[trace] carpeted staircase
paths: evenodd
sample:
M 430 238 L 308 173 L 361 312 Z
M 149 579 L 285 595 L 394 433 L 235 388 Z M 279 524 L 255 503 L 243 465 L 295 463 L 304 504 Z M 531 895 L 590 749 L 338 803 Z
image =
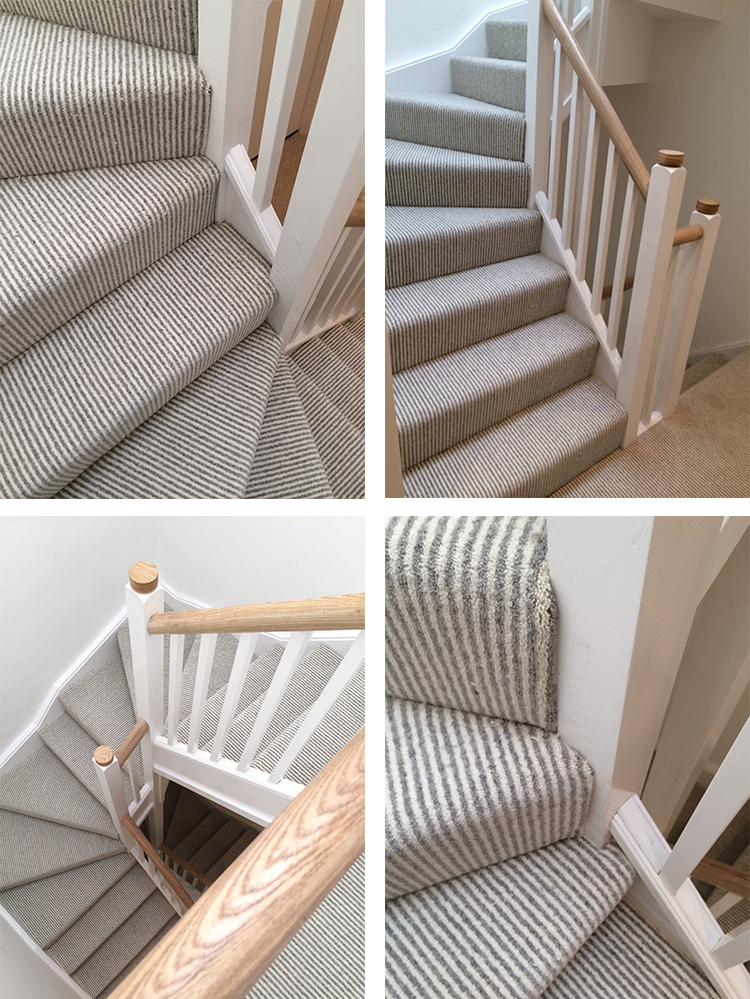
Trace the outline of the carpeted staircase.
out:
M 399 439 L 406 496 L 547 496 L 620 446 L 625 412 L 593 372 L 598 348 L 596 336 L 564 311 L 568 288 L 567 271 L 540 254 L 542 222 L 538 212 L 528 209 L 530 175 L 524 162 L 526 23 L 489 19 L 486 28 L 489 58 L 455 57 L 451 60 L 453 94 L 392 92 L 386 94 L 386 312 L 390 338 Z
M 38 731 L 40 747 L 0 777 L 0 902 L 31 937 L 92 997 L 106 997 L 179 919 L 173 908 L 120 842 L 106 807 L 92 757 L 97 745 L 118 746 L 135 723 L 133 668 L 127 625 L 118 631 L 120 653 L 73 683 L 59 695 L 62 712 Z M 362 993 L 364 976 L 364 861 L 361 857 L 250 992 L 251 997 L 316 999 L 322 995 L 343 999 Z M 165 802 L 165 842 L 184 859 L 214 880 L 257 835 L 257 831 L 201 802 L 193 793 L 171 784 Z M 268 772 L 274 766 L 342 657 L 323 644 L 309 652 L 294 675 L 252 765 Z M 289 772 L 289 778 L 306 784 L 364 724 L 364 666 L 345 690 Z M 283 649 L 275 643 L 252 661 L 223 755 L 238 760 Z M 232 635 L 219 635 L 199 746 L 211 749 L 237 644 Z M 186 635 L 182 690 L 180 739 L 188 730 L 200 645 Z M 139 748 L 132 757 L 143 780 Z M 165 691 L 168 683 L 168 658 L 165 653 Z M 133 800 L 126 776 L 126 794 Z M 197 895 L 195 884 L 187 889 Z
M 0 496 L 11 498 L 327 497 L 363 495 L 363 384 L 346 357 L 364 358 L 362 328 L 340 327 L 319 346 L 316 363 L 284 357 L 279 338 L 265 321 L 276 297 L 267 262 L 226 223 L 214 223 L 219 171 L 204 155 L 210 114 L 210 88 L 197 65 L 197 0 L 133 0 L 126 4 L 96 0 L 0 0 Z M 338 452 L 329 444 L 332 438 L 345 442 Z
M 557 614 L 546 557 L 546 525 L 543 518 L 399 517 L 388 521 L 386 544 L 386 995 L 398 999 L 458 999 L 467 995 L 493 999 L 716 999 L 710 984 L 622 900 L 636 876 L 623 854 L 613 843 L 597 849 L 582 837 L 594 776 L 586 760 L 557 736 L 556 643 Z

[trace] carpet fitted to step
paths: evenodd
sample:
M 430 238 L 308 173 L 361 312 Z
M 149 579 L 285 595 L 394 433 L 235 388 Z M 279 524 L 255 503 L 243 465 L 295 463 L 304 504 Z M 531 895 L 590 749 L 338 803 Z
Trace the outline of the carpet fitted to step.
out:
M 610 845 L 598 850 L 582 839 L 568 840 L 394 900 L 386 906 L 386 997 L 441 995 L 445 999 L 462 999 L 467 995 L 509 999 L 535 999 L 571 959 L 583 943 L 614 908 L 633 881 L 634 873 L 621 853 Z
M 696 384 L 704 378 L 713 373 L 729 361 L 723 354 L 713 353 L 704 358 L 700 361 L 686 368 L 681 387 L 681 393 L 683 393 Z
M 175 913 L 170 920 L 155 934 L 147 944 L 103 990 L 99 993 L 99 999 L 105 999 L 123 982 L 148 954 L 171 930 L 179 921 L 179 918 Z
M 518 62 L 493 58 L 486 58 L 466 56 L 453 56 L 451 60 L 452 90 L 457 94 L 493 105 L 499 106 L 521 113 L 525 111 L 526 61 Z
M 527 54 L 527 22 L 495 19 L 486 20 L 485 29 L 488 51 L 488 56 L 493 58 L 525 62 Z
M 593 783 L 593 772 L 583 757 L 565 745 L 558 737 L 533 727 L 420 703 L 388 698 L 386 710 L 386 898 L 403 895 L 582 834 Z
M 489 207 L 526 207 L 528 200 L 529 173 L 527 166 L 522 162 L 479 155 L 386 138 L 385 202 L 391 205 Z
M 181 788 L 173 817 L 165 836 L 165 844 L 173 849 L 188 836 L 190 832 L 198 826 L 211 812 L 210 806 L 202 799 L 189 789 Z
M 601 925 L 544 993 L 544 999 L 628 999 L 638 997 L 661 999 L 716 999 L 717 993 L 701 973 L 695 969 L 654 930 L 625 903 L 621 903 Z
M 364 347 L 365 325 L 365 318 L 364 314 L 358 318 L 331 328 L 321 335 L 322 342 L 335 353 L 353 372 L 360 380 L 365 381 L 365 351 Z
M 100 742 L 93 739 L 68 713 L 64 712 L 38 732 L 43 741 L 87 790 L 107 809 L 107 804 L 93 759 L 93 755 Z M 123 780 L 127 801 L 132 804 L 133 796 L 127 772 L 123 771 Z
M 206 845 L 213 837 L 226 823 L 226 816 L 213 809 L 205 818 L 180 841 L 173 848 L 178 855 L 187 860 L 191 860 L 194 854 Z
M 5 363 L 212 223 L 219 172 L 208 159 L 194 158 L 129 165 L 0 181 L 0 215 L 4 221 L 0 236 L 0 363 Z
M 272 329 L 264 324 L 217 361 L 156 412 L 57 494 L 57 498 L 243 498 L 250 474 L 268 397 L 281 349 L 281 341 Z
M 218 831 L 190 857 L 188 858 L 193 867 L 204 873 L 219 862 L 224 853 L 242 836 L 246 828 L 234 819 L 226 820 Z
M 4 97 L 0 112 L 0 177 L 78 170 L 134 162 L 202 155 L 206 143 L 210 108 L 210 87 L 192 56 L 0 12 L 0 91 Z
M 196 55 L 198 36 L 198 0 L 128 0 L 127 4 L 119 0 L 0 0 L 0 10 L 43 21 L 48 21 L 94 33 L 132 41 L 159 48 Z
M 238 644 L 233 634 L 217 634 L 207 689 L 207 699 L 211 699 L 228 684 L 231 673 Z M 183 670 L 180 693 L 179 720 L 185 723 L 185 729 L 181 726 L 179 731 L 185 735 L 186 742 L 193 704 L 201 644 L 205 636 L 197 636 Z
M 525 115 L 505 108 L 499 108 L 456 93 L 450 94 L 403 92 L 386 92 L 386 134 L 388 138 L 504 159 L 522 161 L 524 154 Z
M 312 338 L 295 350 L 292 356 L 297 367 L 316 383 L 319 388 L 345 417 L 363 434 L 365 430 L 365 389 L 364 384 L 321 338 Z
M 267 404 L 248 482 L 245 488 L 245 498 L 289 498 L 306 499 L 333 498 L 333 494 L 290 371 L 288 358 L 282 355 L 279 359 Z
M 399 371 L 558 313 L 564 309 L 569 278 L 566 271 L 540 254 L 514 259 L 386 290 L 386 315 L 390 337 L 393 372 Z
M 598 350 L 597 336 L 566 313 L 559 314 L 397 373 L 393 381 L 402 467 L 409 468 L 469 438 L 592 374 Z
M 49 947 L 104 895 L 135 863 L 134 858 L 123 850 L 116 855 L 100 861 L 83 865 L 53 876 L 32 881 L 3 892 L 0 896 L 0 902 L 29 935 L 43 948 Z
M 546 522 L 543 518 L 499 517 L 393 517 L 388 523 L 386 537 L 386 594 L 385 683 L 387 695 L 522 722 L 552 730 L 556 727 L 556 671 L 554 657 L 557 610 L 548 574 Z
M 523 208 L 515 209 L 385 206 L 386 259 L 386 288 L 401 286 L 518 257 L 525 257 L 539 252 L 542 220 L 538 212 Z
M 252 827 L 245 830 L 242 834 L 207 871 L 203 872 L 214 881 L 237 859 L 257 836 L 260 830 Z
M 625 411 L 603 384 L 591 377 L 571 387 L 409 470 L 404 477 L 405 496 L 498 497 L 539 497 L 551 495 L 564 484 L 618 448 L 622 439 L 626 417 Z
M 268 264 L 227 224 L 210 226 L 10 362 L 0 373 L 0 409 L 4 412 L 5 434 L 0 446 L 3 467 L 0 494 L 7 497 L 54 495 L 256 328 L 264 319 L 277 293 L 268 279 Z M 37 403 L 41 395 L 46 400 L 43 408 Z

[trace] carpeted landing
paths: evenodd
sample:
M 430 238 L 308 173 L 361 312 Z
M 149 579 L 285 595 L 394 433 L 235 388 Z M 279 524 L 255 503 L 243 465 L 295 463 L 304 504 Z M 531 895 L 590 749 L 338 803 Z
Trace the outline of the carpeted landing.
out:
M 0 776 L 0 902 L 33 940 L 92 997 L 107 997 L 179 919 L 173 908 L 117 838 L 91 758 L 97 745 L 118 746 L 135 723 L 133 670 L 127 625 L 119 629 L 119 653 L 60 693 L 63 712 L 39 730 L 40 748 Z M 328 997 L 346 999 L 364 992 L 364 861 L 361 857 L 254 987 L 249 996 L 275 999 Z M 165 802 L 165 844 L 183 860 L 214 881 L 258 835 L 259 829 L 224 813 L 186 789 L 170 783 Z M 342 657 L 321 643 L 304 657 L 253 760 L 253 766 L 270 773 Z M 364 724 L 364 668 L 359 670 L 288 773 L 290 779 L 306 784 Z M 251 661 L 224 752 L 227 759 L 238 760 L 282 654 L 282 646 L 273 644 Z M 219 635 L 198 745 L 211 750 L 238 641 L 231 635 Z M 184 654 L 180 740 L 188 730 L 200 646 L 187 635 Z M 205 888 L 177 863 L 176 871 L 194 898 Z M 140 748 L 132 758 L 142 780 Z M 165 689 L 168 681 L 168 654 L 165 650 Z M 126 778 L 126 794 L 132 802 L 132 791 Z
M 556 605 L 548 574 L 545 518 L 399 517 L 389 519 L 386 530 L 386 995 L 395 999 L 605 999 L 709 999 L 716 996 L 707 980 L 622 901 L 636 874 L 617 846 L 593 847 L 583 836 L 594 776 L 586 760 L 556 735 Z
M 209 127 L 211 93 L 197 62 L 198 0 L 134 0 L 126 5 L 79 0 L 0 0 L 0 331 L 0 496 L 7 498 L 131 498 L 361 497 L 364 490 L 363 326 L 329 335 L 298 358 L 284 357 L 279 338 L 265 321 L 278 295 L 269 278 L 270 265 L 228 225 L 214 223 L 219 171 L 203 154 Z M 301 359 L 317 351 L 316 363 Z

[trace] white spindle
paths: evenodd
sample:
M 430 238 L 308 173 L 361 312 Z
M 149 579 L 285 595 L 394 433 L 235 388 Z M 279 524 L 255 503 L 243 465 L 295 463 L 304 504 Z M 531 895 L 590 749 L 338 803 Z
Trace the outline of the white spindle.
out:
M 548 195 L 548 208 L 551 219 L 557 217 L 561 164 L 561 147 L 563 116 L 564 90 L 565 58 L 560 45 L 556 41 L 555 48 L 554 89 L 553 94 L 550 154 L 550 169 Z
M 635 215 L 635 189 L 632 177 L 628 177 L 627 185 L 623 210 L 613 282 L 613 288 L 608 319 L 608 345 L 614 349 L 617 345 L 618 335 L 625 292 L 624 283 L 626 275 Z
M 586 139 L 585 168 L 581 202 L 577 255 L 576 273 L 579 280 L 584 282 L 586 275 L 586 266 L 591 223 L 600 127 L 600 122 L 593 104 L 590 106 Z
M 562 234 L 563 244 L 566 249 L 572 247 L 573 241 L 573 224 L 577 214 L 576 194 L 578 178 L 578 167 L 580 156 L 580 142 L 582 110 L 583 88 L 578 78 L 574 73 L 572 82 L 571 109 L 569 127 L 564 201 L 563 206 Z
M 741 896 L 731 892 L 727 892 L 709 908 L 713 916 L 717 919 L 732 908 L 737 902 L 741 901 Z
M 750 757 L 750 720 L 744 726 L 707 789 L 660 872 L 663 882 L 672 893 L 676 892 L 750 797 L 750 787 L 748 761 Z
M 595 316 L 601 312 L 602 293 L 606 267 L 618 168 L 619 161 L 614 144 L 610 139 L 608 150 L 608 157 L 606 167 L 596 254 L 592 288 L 591 307 Z
M 133 841 L 131 837 L 120 821 L 120 817 L 129 813 L 123 785 L 121 771 L 118 760 L 115 756 L 110 764 L 104 766 L 100 765 L 94 757 L 93 762 L 99 778 L 106 804 L 120 840 L 125 843 L 128 850 L 132 849 Z
M 527 17 L 528 21 L 527 49 L 525 158 L 530 167 L 530 188 L 529 207 L 535 207 L 536 193 L 548 191 L 553 79 L 554 64 L 552 28 L 542 10 L 540 0 L 529 0 Z
M 712 955 L 721 968 L 727 969 L 745 962 L 750 961 L 750 919 L 729 934 L 718 944 L 712 949 Z
M 131 783 L 134 797 L 134 802 L 136 805 L 140 803 L 141 799 L 141 791 L 140 782 L 138 777 L 137 770 L 134 764 L 134 754 L 133 754 L 125 761 L 125 768 Z
M 291 635 L 275 673 L 250 734 L 237 768 L 240 773 L 246 770 L 263 738 L 294 673 L 305 654 L 312 632 L 298 632 Z
M 168 732 L 168 744 L 173 747 L 176 741 L 179 722 L 181 691 L 181 685 L 184 656 L 184 635 L 170 635 L 169 687 L 168 718 L 167 728 Z
M 241 636 L 236 653 L 228 686 L 226 690 L 219 722 L 214 739 L 211 755 L 211 759 L 214 763 L 221 757 L 228 732 L 231 726 L 257 643 L 258 639 L 258 633 L 246 633 Z
M 188 750 L 191 754 L 196 750 L 200 734 L 207 695 L 213 659 L 217 638 L 217 634 L 202 634 L 201 638 L 190 722 L 188 742 Z
M 310 710 L 268 778 L 271 783 L 278 783 L 286 773 L 326 715 L 364 661 L 365 649 L 365 634 L 362 630 L 353 644 L 342 660 L 326 686 Z

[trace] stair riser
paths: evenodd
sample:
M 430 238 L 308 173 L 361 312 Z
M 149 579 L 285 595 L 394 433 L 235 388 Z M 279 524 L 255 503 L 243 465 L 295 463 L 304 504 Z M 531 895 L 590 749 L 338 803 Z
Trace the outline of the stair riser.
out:
M 457 94 L 490 104 L 521 112 L 525 111 L 525 97 L 526 69 L 525 64 L 493 59 L 480 60 L 468 57 L 454 57 L 451 61 L 451 72 L 453 91 Z
M 485 25 L 488 52 L 488 56 L 493 58 L 518 61 L 525 61 L 527 53 L 527 21 L 512 21 L 490 20 Z
M 524 156 L 525 120 L 523 115 L 508 116 L 508 120 L 502 120 L 496 115 L 479 113 L 452 107 L 431 106 L 424 100 L 420 102 L 390 99 L 386 97 L 386 136 L 390 138 L 510 160 L 522 161 Z
M 504 207 L 517 208 L 526 207 L 528 200 L 529 178 L 528 169 L 524 164 L 507 161 L 500 161 L 495 165 L 480 172 L 469 166 L 463 169 L 454 167 L 449 163 L 442 165 L 432 165 L 426 168 L 408 163 L 386 163 L 386 204 L 412 206 L 487 207 Z

